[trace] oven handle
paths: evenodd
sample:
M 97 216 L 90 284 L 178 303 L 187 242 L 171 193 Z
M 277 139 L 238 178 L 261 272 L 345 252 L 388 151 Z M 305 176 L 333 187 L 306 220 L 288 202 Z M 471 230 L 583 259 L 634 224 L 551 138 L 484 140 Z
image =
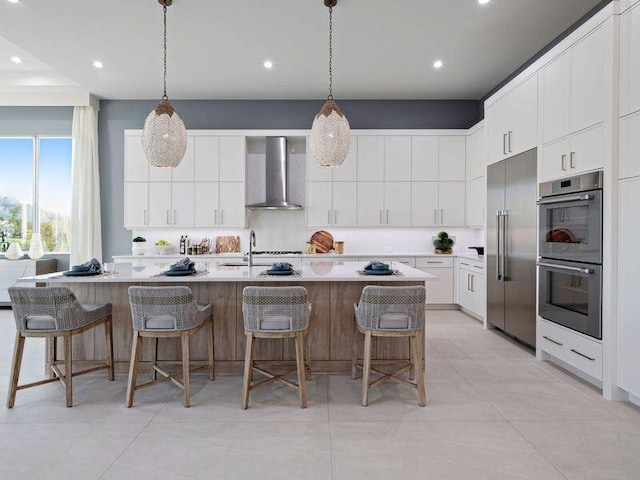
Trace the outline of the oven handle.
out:
M 576 195 L 564 197 L 554 197 L 546 199 L 540 199 L 537 201 L 537 205 L 543 205 L 548 204 L 569 202 L 578 201 L 586 201 L 591 200 L 595 198 L 593 195 L 586 194 L 582 195 Z
M 594 270 L 587 268 L 575 267 L 555 264 L 540 262 L 536 262 L 537 266 L 553 268 L 583 273 L 588 274 L 592 274 Z

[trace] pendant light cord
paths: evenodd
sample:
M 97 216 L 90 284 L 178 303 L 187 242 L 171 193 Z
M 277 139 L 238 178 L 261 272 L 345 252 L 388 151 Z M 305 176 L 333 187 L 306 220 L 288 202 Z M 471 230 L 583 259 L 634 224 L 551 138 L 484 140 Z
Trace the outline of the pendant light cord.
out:
M 166 3 L 163 5 L 164 25 L 164 40 L 163 44 L 164 50 L 164 70 L 163 77 L 164 89 L 163 100 L 168 100 L 167 93 L 167 8 Z
M 328 100 L 333 100 L 332 89 L 332 10 L 333 6 L 329 6 L 329 91 Z

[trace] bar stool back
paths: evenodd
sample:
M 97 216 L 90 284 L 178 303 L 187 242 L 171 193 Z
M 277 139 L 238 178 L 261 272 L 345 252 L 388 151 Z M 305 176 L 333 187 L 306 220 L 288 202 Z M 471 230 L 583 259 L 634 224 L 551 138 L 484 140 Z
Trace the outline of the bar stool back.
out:
M 248 408 L 250 391 L 278 380 L 298 390 L 301 409 L 307 407 L 305 391 L 305 370 L 310 371 L 310 364 L 305 365 L 304 344 L 304 335 L 307 334 L 307 351 L 308 349 L 308 334 L 311 305 L 308 301 L 307 289 L 300 286 L 276 287 L 257 287 L 251 286 L 243 288 L 243 315 L 246 340 L 242 409 Z M 254 359 L 254 338 L 295 338 L 296 354 L 296 368 L 280 375 L 273 374 L 256 365 Z M 268 379 L 253 383 L 253 371 L 264 374 Z M 297 371 L 298 378 L 297 384 L 284 377 Z
M 107 368 L 109 380 L 114 380 L 111 304 L 95 305 L 82 305 L 70 289 L 63 287 L 10 287 L 8 290 L 10 297 L 17 329 L 14 350 L 10 383 L 7 400 L 7 408 L 14 407 L 17 390 L 33 387 L 60 380 L 65 385 L 66 395 L 66 406 L 71 407 L 73 403 L 72 396 L 72 377 Z M 103 324 L 105 328 L 106 354 L 106 362 L 80 371 L 72 371 L 72 338 L 76 335 Z M 47 338 L 47 362 L 49 370 L 49 378 L 44 380 L 22 385 L 18 385 L 25 340 L 28 337 Z M 59 369 L 57 356 L 57 337 L 63 337 L 64 373 Z
M 389 379 L 408 384 L 417 389 L 420 406 L 426 406 L 426 396 L 422 360 L 424 352 L 425 290 L 423 286 L 369 286 L 364 287 L 358 305 L 354 305 L 355 315 L 355 323 L 352 364 L 352 378 L 356 379 L 356 371 L 358 367 L 363 370 L 362 405 L 367 406 L 369 388 Z M 408 337 L 410 344 L 410 360 L 405 360 L 400 368 L 392 372 L 385 372 L 372 367 L 371 354 L 372 337 Z M 357 342 L 358 332 L 365 335 L 364 352 L 362 361 L 357 358 Z M 371 371 L 383 375 L 370 383 L 369 381 Z M 399 375 L 409 369 L 409 379 Z M 415 375 L 416 381 L 411 381 Z
M 214 380 L 213 308 L 210 304 L 202 306 L 196 304 L 191 289 L 184 286 L 154 287 L 132 286 L 128 290 L 132 317 L 133 331 L 132 347 L 126 403 L 127 407 L 132 407 L 136 390 L 170 380 L 184 391 L 184 407 L 190 407 L 190 373 L 208 368 L 210 380 Z M 172 375 L 159 365 L 157 361 L 158 338 L 181 337 L 182 357 L 182 382 L 176 375 Z M 209 327 L 208 344 L 208 364 L 190 370 L 190 358 L 189 337 L 205 327 Z M 142 352 L 142 341 L 143 337 L 154 338 L 153 356 L 151 362 L 153 377 L 151 381 L 136 385 L 138 370 Z M 157 373 L 163 377 L 158 380 Z

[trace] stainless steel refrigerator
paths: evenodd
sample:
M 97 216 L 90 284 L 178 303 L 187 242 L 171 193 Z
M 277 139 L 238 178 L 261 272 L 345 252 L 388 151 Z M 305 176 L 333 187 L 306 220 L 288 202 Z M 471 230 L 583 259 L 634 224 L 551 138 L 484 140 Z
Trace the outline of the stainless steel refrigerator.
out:
M 487 322 L 528 345 L 535 347 L 536 337 L 536 250 L 537 230 L 536 226 L 537 212 L 536 202 L 537 198 L 537 163 L 536 148 L 488 166 L 487 184 Z

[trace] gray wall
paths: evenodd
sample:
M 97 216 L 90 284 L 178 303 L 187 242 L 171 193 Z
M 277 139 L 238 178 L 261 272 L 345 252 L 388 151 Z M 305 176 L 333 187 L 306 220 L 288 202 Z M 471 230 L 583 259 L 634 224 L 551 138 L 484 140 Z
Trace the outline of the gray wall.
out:
M 141 129 L 147 115 L 156 105 L 158 101 L 103 100 L 101 104 L 99 118 L 99 139 L 103 241 L 103 256 L 106 261 L 114 255 L 127 254 L 130 250 L 131 233 L 123 228 L 124 204 L 124 129 Z M 315 115 L 322 106 L 323 101 L 236 101 L 194 100 L 171 102 L 189 129 L 309 129 Z M 467 129 L 479 121 L 479 102 L 474 100 L 438 101 L 423 100 L 381 101 L 340 100 L 339 104 L 349 120 L 352 129 Z
M 29 136 L 33 135 L 52 136 L 71 136 L 73 112 L 73 107 L 14 107 L 0 106 L 0 136 Z M 44 258 L 55 258 L 58 262 L 57 266 L 58 270 L 69 269 L 69 255 L 53 255 L 47 254 Z

